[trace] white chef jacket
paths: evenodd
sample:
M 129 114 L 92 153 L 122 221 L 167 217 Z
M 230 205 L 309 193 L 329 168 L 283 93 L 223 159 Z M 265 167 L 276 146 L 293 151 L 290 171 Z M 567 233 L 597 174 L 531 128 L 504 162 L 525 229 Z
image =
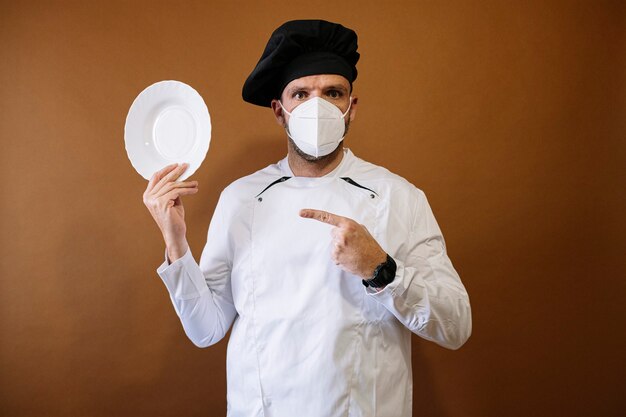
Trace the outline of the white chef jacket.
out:
M 458 349 L 471 334 L 471 313 L 468 295 L 447 254 L 443 237 L 423 192 L 402 178 L 385 169 L 359 159 L 346 149 L 340 164 L 332 173 L 320 178 L 294 177 L 286 159 L 234 182 L 222 192 L 209 228 L 207 241 L 198 266 L 190 251 L 171 264 L 164 262 L 157 270 L 167 289 L 187 335 L 197 346 L 204 347 L 220 341 L 232 325 L 227 354 L 227 389 L 228 417 L 251 417 L 412 416 L 411 332 L 447 348 Z M 364 225 L 388 254 L 396 260 L 397 270 L 395 280 L 380 292 L 363 286 L 360 278 L 344 271 L 331 260 L 331 225 L 299 217 L 299 210 L 304 208 L 320 209 L 350 218 Z

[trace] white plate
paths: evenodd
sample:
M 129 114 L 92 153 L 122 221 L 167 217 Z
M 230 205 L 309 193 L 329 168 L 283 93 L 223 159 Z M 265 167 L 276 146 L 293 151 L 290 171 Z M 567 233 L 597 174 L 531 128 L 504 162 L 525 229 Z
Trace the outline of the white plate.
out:
M 133 167 L 146 179 L 150 179 L 155 172 L 170 164 L 188 162 L 190 167 L 177 180 L 182 181 L 190 176 L 198 169 L 205 157 L 209 147 L 211 136 L 211 124 L 209 112 L 201 96 L 190 86 L 181 82 L 172 80 L 158 82 L 148 87 L 139 94 L 132 104 L 126 119 L 124 135 L 126 151 Z

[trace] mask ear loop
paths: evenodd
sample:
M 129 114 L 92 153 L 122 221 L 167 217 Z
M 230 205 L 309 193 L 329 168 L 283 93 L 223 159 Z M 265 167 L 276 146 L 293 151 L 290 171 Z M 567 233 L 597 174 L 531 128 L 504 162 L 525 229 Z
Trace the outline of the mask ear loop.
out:
M 278 100 L 278 102 L 281 108 L 285 113 L 291 117 L 291 113 L 285 109 L 280 100 Z
M 291 117 L 291 113 L 286 110 L 282 104 L 280 100 L 278 100 L 278 102 L 281 108 L 285 113 Z M 289 138 L 293 140 L 293 138 L 289 132 L 288 123 L 286 123 L 285 127 L 285 131 L 287 134 Z
M 342 114 L 342 120 L 344 120 L 344 125 L 345 123 L 345 117 L 349 112 L 351 108 L 352 102 L 352 96 L 350 96 L 350 103 L 348 108 L 345 113 Z M 340 143 L 344 139 L 347 133 L 347 130 L 344 126 L 344 133 L 341 139 L 340 138 Z
M 345 113 L 342 114 L 342 118 L 345 118 L 346 114 L 347 115 L 351 108 L 352 102 L 352 98 L 350 95 L 350 103 L 348 108 Z

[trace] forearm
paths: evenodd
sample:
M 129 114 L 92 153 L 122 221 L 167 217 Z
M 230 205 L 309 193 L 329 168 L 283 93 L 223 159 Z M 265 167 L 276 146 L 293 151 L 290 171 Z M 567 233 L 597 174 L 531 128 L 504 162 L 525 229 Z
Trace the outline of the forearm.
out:
M 233 321 L 236 314 L 230 295 L 230 289 L 220 284 L 215 289 L 211 289 L 207 286 L 205 278 L 200 268 L 194 260 L 189 249 L 179 259 L 168 265 L 166 261 L 159 267 L 157 271 L 168 290 L 176 312 L 180 319 L 186 334 L 193 343 L 200 347 L 210 346 L 223 338 Z
M 449 349 L 457 349 L 465 343 L 471 334 L 472 327 L 471 308 L 468 295 L 458 276 L 450 264 L 446 262 L 431 262 L 424 258 L 415 261 L 410 267 L 399 260 L 396 279 L 382 291 L 369 293 L 380 302 L 404 325 L 415 334 Z

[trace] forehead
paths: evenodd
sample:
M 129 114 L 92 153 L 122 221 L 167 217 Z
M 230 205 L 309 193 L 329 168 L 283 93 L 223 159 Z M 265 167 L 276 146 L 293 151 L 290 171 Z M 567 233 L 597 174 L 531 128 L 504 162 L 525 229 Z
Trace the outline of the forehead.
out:
M 346 78 L 340 75 L 332 74 L 320 74 L 318 75 L 314 75 L 302 77 L 291 81 L 285 86 L 284 91 L 288 91 L 298 89 L 314 90 L 316 89 L 323 90 L 330 87 L 342 87 L 349 91 L 350 87 L 350 83 Z

